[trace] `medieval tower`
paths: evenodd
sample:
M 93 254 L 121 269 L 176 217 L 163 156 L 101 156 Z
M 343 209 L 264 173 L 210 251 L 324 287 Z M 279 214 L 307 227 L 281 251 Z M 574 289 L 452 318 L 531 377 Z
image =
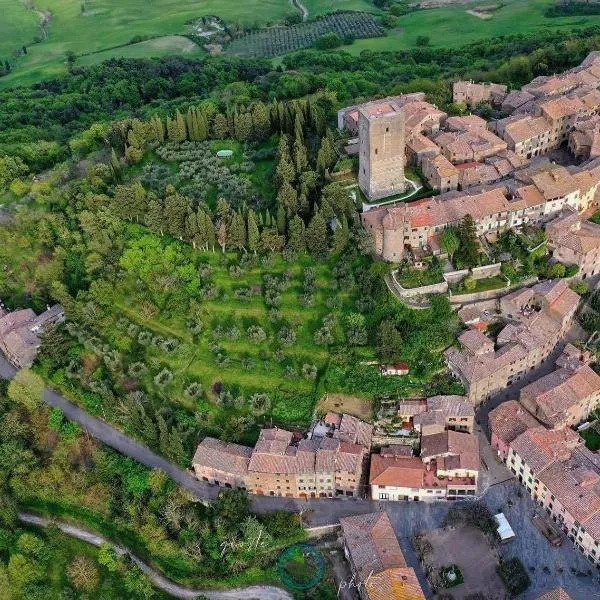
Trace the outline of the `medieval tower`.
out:
M 367 197 L 371 201 L 402 193 L 405 188 L 404 172 L 405 152 L 404 113 L 395 103 L 391 102 L 381 105 L 359 107 L 359 187 Z

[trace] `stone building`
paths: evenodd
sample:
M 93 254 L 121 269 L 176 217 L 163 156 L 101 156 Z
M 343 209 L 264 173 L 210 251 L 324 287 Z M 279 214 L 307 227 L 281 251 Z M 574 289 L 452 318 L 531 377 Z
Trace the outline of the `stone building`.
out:
M 252 494 L 304 498 L 347 496 L 358 497 L 361 493 L 362 477 L 371 443 L 372 427 L 350 415 L 337 415 L 329 413 L 322 428 L 315 428 L 311 433 L 311 437 L 297 440 L 292 432 L 277 428 L 261 430 L 257 444 L 252 448 L 223 442 L 207 437 L 198 446 L 192 465 L 197 477 L 210 483 L 226 487 L 243 488 Z
M 503 185 L 499 182 L 489 189 L 458 193 L 454 191 L 409 203 L 399 203 L 371 209 L 362 213 L 361 218 L 366 231 L 372 235 L 376 254 L 391 262 L 401 262 L 405 248 L 427 248 L 431 238 L 437 235 L 446 227 L 458 224 L 468 213 L 474 220 L 478 235 L 519 227 L 525 224 L 539 225 L 549 221 L 567 207 L 582 212 L 597 204 L 597 191 L 600 186 L 600 164 L 574 171 L 549 163 L 545 168 L 531 175 L 528 179 L 530 183 Z
M 453 84 L 453 103 L 465 103 L 468 107 L 473 107 L 483 102 L 489 102 L 497 106 L 501 105 L 507 94 L 507 86 L 493 83 L 475 83 L 472 81 L 458 81 Z
M 580 364 L 574 368 L 564 367 L 556 370 L 524 387 L 520 393 L 520 403 L 545 426 L 551 428 L 571 427 L 586 419 L 600 403 L 600 376 L 586 364 Z
M 421 166 L 423 175 L 433 189 L 444 193 L 452 190 L 456 190 L 458 186 L 459 175 L 459 171 L 443 154 L 438 154 L 434 156 L 423 156 Z
M 19 368 L 30 367 L 34 361 L 41 343 L 41 336 L 46 327 L 63 321 L 65 317 L 64 310 L 61 305 L 55 305 L 39 315 L 30 309 L 26 309 L 9 312 L 0 309 L 0 350 L 12 364 Z
M 396 194 L 401 194 L 405 188 L 404 172 L 405 152 L 404 112 L 397 104 L 391 103 L 377 106 L 376 110 L 366 107 L 359 107 L 359 173 L 358 182 L 360 188 L 369 200 L 376 200 Z
M 547 225 L 546 230 L 549 246 L 552 250 L 554 259 L 568 266 L 575 265 L 579 268 L 577 276 L 583 279 L 600 273 L 600 226 L 582 219 L 575 210 L 569 209 L 564 211 Z
M 569 428 L 550 430 L 541 426 L 528 429 L 511 442 L 506 462 L 508 467 L 524 486 L 536 502 L 541 506 L 592 564 L 600 568 L 600 463 L 597 455 L 586 448 L 581 437 Z
M 449 370 L 465 385 L 468 397 L 474 404 L 478 404 L 521 378 L 528 372 L 541 364 L 565 335 L 572 323 L 580 298 L 576 293 L 571 290 L 562 278 L 537 284 L 529 288 L 523 288 L 500 299 L 503 316 L 511 320 L 498 334 L 496 343 L 476 329 L 466 331 L 458 338 L 462 348 L 449 348 L 444 353 Z
M 514 400 L 510 400 L 502 403 L 488 414 L 488 420 L 491 437 L 491 445 L 497 452 L 499 456 L 504 462 L 508 455 L 511 442 L 515 440 L 518 436 L 530 428 L 539 426 L 540 424 L 520 403 Z
M 361 600 L 426 600 L 414 569 L 408 567 L 393 528 L 386 512 L 377 512 L 368 514 L 341 518 L 340 522 L 343 538 L 344 554 L 350 565 L 353 576 L 353 589 L 357 591 Z

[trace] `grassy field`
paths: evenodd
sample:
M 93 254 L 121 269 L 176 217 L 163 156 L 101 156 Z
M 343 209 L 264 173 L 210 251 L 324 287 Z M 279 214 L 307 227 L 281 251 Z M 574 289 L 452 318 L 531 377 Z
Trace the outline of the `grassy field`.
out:
M 251 1 L 242 4 L 227 0 L 155 0 L 151 3 L 140 0 L 86 0 L 82 3 L 66 0 L 47 0 L 39 8 L 52 13 L 48 28 L 48 39 L 38 44 L 32 44 L 35 37 L 40 35 L 39 15 L 17 0 L 0 0 L 0 7 L 5 17 L 0 24 L 0 57 L 8 57 L 25 44 L 30 44 L 27 55 L 20 57 L 14 71 L 0 80 L 0 87 L 29 84 L 65 71 L 65 55 L 70 51 L 81 57 L 80 64 L 88 65 L 114 57 L 157 57 L 172 54 L 195 56 L 204 52 L 198 47 L 193 47 L 180 36 L 190 30 L 187 21 L 206 15 L 216 15 L 230 23 L 254 24 L 262 26 L 279 21 L 295 10 L 286 0 Z M 483 38 L 546 28 L 567 29 L 600 23 L 600 16 L 570 17 L 548 19 L 542 13 L 554 0 L 508 0 L 503 6 L 491 13 L 489 18 L 483 19 L 466 12 L 482 3 L 418 11 L 400 18 L 398 28 L 388 31 L 387 37 L 357 40 L 345 49 L 356 55 L 366 49 L 381 51 L 415 47 L 417 35 L 427 35 L 433 47 L 457 46 Z M 304 0 L 304 4 L 312 17 L 343 9 L 379 12 L 370 0 Z M 123 46 L 136 36 L 158 38 L 127 46 Z
M 368 40 L 356 40 L 353 45 L 346 48 L 350 53 L 357 54 L 366 49 L 381 51 L 410 48 L 415 46 L 417 36 L 424 35 L 430 37 L 430 45 L 436 47 L 457 47 L 483 38 L 520 33 L 530 33 L 536 30 L 548 28 L 557 29 L 568 29 L 588 26 L 600 23 L 600 16 L 569 17 L 547 19 L 542 12 L 555 0 L 507 0 L 503 6 L 491 14 L 491 18 L 485 20 L 465 12 L 477 6 L 481 6 L 481 2 L 468 5 L 418 11 L 399 18 L 399 28 L 388 32 L 387 37 Z

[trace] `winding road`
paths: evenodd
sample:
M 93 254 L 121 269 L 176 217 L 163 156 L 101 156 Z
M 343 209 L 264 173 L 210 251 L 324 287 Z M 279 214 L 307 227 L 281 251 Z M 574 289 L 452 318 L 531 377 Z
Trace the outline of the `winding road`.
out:
M 204 590 L 194 590 L 177 584 L 162 576 L 146 563 L 136 556 L 126 547 L 114 544 L 105 538 L 88 530 L 56 520 L 42 517 L 29 513 L 19 512 L 18 516 L 19 520 L 25 523 L 42 527 L 54 526 L 67 535 L 98 547 L 105 543 L 110 543 L 119 556 L 128 555 L 135 564 L 146 574 L 156 587 L 176 598 L 185 599 L 195 599 L 202 595 L 211 600 L 292 600 L 292 596 L 284 590 L 275 586 L 251 586 L 243 588 L 234 588 L 226 591 Z
M 47 405 L 60 409 L 68 419 L 76 422 L 90 435 L 123 454 L 132 458 L 151 469 L 161 469 L 182 487 L 190 492 L 200 501 L 209 502 L 215 499 L 222 489 L 199 480 L 190 472 L 184 470 L 171 463 L 142 444 L 132 439 L 104 421 L 89 414 L 53 390 L 46 387 L 42 398 Z M 261 513 L 284 509 L 303 514 L 305 522 L 310 526 L 317 526 L 337 523 L 340 517 L 371 512 L 379 509 L 376 503 L 363 499 L 345 498 L 321 500 L 300 500 L 289 498 L 265 496 L 252 496 L 252 507 L 254 512 Z M 0 354 L 0 378 L 12 379 L 16 373 L 16 369 Z
M 309 13 L 308 9 L 304 6 L 300 0 L 290 0 L 291 4 L 302 12 L 302 20 L 303 22 L 307 21 Z

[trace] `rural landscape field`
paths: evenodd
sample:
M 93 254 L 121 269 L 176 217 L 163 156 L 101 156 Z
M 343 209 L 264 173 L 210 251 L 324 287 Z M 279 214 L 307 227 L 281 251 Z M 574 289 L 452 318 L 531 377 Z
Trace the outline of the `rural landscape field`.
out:
M 194 22 L 203 17 L 215 16 L 238 33 L 264 31 L 269 38 L 279 39 L 287 21 L 305 20 L 305 29 L 317 19 L 336 11 L 357 11 L 371 15 L 377 20 L 388 13 L 369 0 L 306 0 L 302 3 L 285 0 L 251 0 L 245 3 L 216 0 L 156 0 L 152 2 L 109 0 L 45 0 L 43 4 L 35 0 L 0 0 L 0 8 L 4 17 L 0 26 L 0 58 L 11 63 L 11 72 L 0 79 L 0 87 L 32 83 L 66 71 L 69 55 L 81 65 L 90 65 L 115 57 L 138 58 L 177 55 L 187 57 L 199 56 L 207 52 L 203 47 L 206 39 L 194 37 Z M 342 47 L 355 55 L 366 49 L 378 51 L 393 51 L 415 47 L 419 38 L 427 37 L 430 47 L 452 47 L 487 37 L 549 29 L 568 29 L 600 23 L 600 16 L 594 15 L 547 18 L 544 13 L 554 0 L 511 0 L 496 2 L 491 1 L 468 4 L 450 4 L 444 7 L 413 10 L 390 21 L 381 31 L 381 35 L 360 39 L 355 34 L 351 44 Z M 243 55 L 247 46 L 249 57 L 255 55 L 250 43 L 246 46 L 244 38 L 235 39 L 235 54 Z M 298 47 L 275 43 L 266 57 L 278 56 Z

